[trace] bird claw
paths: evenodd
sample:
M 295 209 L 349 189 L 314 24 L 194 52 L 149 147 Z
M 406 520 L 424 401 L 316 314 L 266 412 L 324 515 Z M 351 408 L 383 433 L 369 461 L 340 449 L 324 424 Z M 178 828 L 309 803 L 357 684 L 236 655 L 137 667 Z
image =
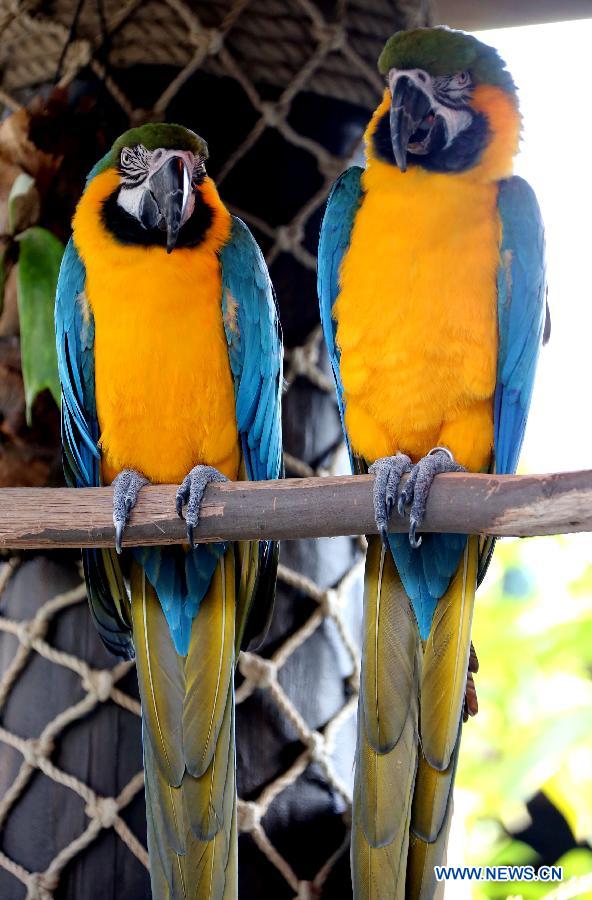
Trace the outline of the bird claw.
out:
M 113 521 L 115 529 L 115 549 L 119 555 L 122 551 L 122 538 L 132 510 L 136 503 L 140 490 L 149 482 L 142 474 L 132 469 L 123 469 L 112 482 L 113 494 Z
M 220 483 L 228 481 L 227 477 L 213 467 L 204 465 L 197 465 L 187 475 L 177 490 L 176 499 L 176 509 L 179 516 L 183 519 L 183 507 L 186 506 L 185 516 L 188 544 L 193 549 L 196 545 L 194 539 L 194 529 L 198 526 L 200 510 L 206 487 L 211 483 Z
M 402 475 L 411 470 L 411 459 L 403 453 L 399 453 L 394 456 L 379 458 L 369 467 L 369 473 L 374 475 L 373 494 L 374 511 L 377 528 L 384 545 L 388 547 L 388 524 L 397 499 L 398 488 Z
M 399 496 L 397 508 L 400 515 L 404 515 L 406 506 L 410 505 L 410 516 L 409 541 L 412 548 L 417 549 L 421 546 L 422 538 L 416 534 L 422 523 L 425 516 L 427 502 L 433 481 L 436 475 L 447 472 L 455 472 L 464 471 L 463 467 L 456 462 L 451 452 L 446 447 L 436 447 L 414 465 L 411 470 L 404 489 Z
M 463 722 L 467 722 L 470 717 L 474 717 L 478 712 L 478 698 L 474 678 L 474 674 L 478 672 L 479 668 L 479 662 L 472 642 L 471 642 L 464 702 L 463 707 Z

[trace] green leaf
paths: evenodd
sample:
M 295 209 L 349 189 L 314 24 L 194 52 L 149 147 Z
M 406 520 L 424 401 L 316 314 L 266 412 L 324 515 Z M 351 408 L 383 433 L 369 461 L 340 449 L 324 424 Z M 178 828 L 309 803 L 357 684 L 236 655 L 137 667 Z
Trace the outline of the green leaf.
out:
M 40 204 L 39 195 L 33 178 L 26 173 L 21 172 L 14 181 L 10 191 L 7 203 L 8 209 L 8 224 L 9 232 L 13 235 L 24 230 L 38 219 Z
M 54 303 L 60 264 L 64 249 L 59 240 L 47 230 L 40 227 L 33 227 L 22 233 L 18 239 L 20 246 L 17 284 L 20 326 L 22 367 L 25 390 L 27 421 L 31 425 L 31 409 L 36 396 L 47 387 L 59 406 L 61 392 L 58 374 L 54 327 Z
M 560 858 L 554 865 L 563 867 L 563 877 L 564 881 L 569 878 L 589 875 L 592 871 L 592 851 L 586 848 L 576 848 L 569 851 Z

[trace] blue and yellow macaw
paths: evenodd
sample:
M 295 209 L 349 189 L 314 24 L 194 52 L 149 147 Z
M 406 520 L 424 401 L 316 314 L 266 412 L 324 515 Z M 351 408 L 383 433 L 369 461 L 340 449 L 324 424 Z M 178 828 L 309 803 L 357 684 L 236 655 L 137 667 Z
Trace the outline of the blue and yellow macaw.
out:
M 118 655 L 136 658 L 142 706 L 149 853 L 153 897 L 228 900 L 237 896 L 237 847 L 233 678 L 238 649 L 265 629 L 275 590 L 278 544 L 270 542 L 193 544 L 202 497 L 207 483 L 232 479 L 272 479 L 280 477 L 282 348 L 272 285 L 261 252 L 245 224 L 229 214 L 206 171 L 207 144 L 185 127 L 158 124 L 139 127 L 124 133 L 91 172 L 73 220 L 73 234 L 63 257 L 56 298 L 56 335 L 61 382 L 64 461 L 67 480 L 72 487 L 113 484 L 113 514 L 118 552 L 127 519 L 144 483 L 179 483 L 177 511 L 186 518 L 189 547 L 135 548 L 119 557 L 113 549 L 86 550 L 83 555 L 91 612 L 105 644 Z M 129 565 L 129 591 L 119 562 Z
M 362 673 L 357 743 L 352 850 L 354 897 L 375 900 L 434 897 L 434 866 L 442 860 L 445 849 L 462 718 L 477 711 L 472 674 L 478 666 L 470 641 L 474 595 L 492 552 L 492 541 L 464 535 L 428 534 L 418 537 L 432 480 L 441 471 L 514 473 L 522 443 L 545 318 L 544 237 L 539 208 L 529 184 L 511 173 L 519 138 L 520 118 L 514 82 L 495 50 L 466 34 L 440 27 L 396 33 L 389 39 L 378 61 L 388 87 L 365 132 L 367 168 L 352 167 L 334 183 L 323 222 L 319 247 L 318 280 L 322 325 L 334 372 L 341 415 L 354 470 L 373 472 L 375 516 L 381 537 L 370 537 L 365 580 Z M 410 535 L 387 533 L 392 510 L 402 515 L 410 507 Z M 398 482 L 408 472 L 402 491 Z

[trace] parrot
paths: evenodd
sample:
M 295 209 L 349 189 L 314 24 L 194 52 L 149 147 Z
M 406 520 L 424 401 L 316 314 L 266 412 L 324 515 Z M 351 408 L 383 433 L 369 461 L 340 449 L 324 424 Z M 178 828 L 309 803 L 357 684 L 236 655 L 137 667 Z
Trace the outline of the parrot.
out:
M 462 723 L 478 710 L 473 675 L 479 664 L 470 638 L 474 599 L 493 551 L 493 538 L 458 534 L 420 534 L 433 478 L 445 472 L 515 473 L 521 448 L 547 316 L 543 221 L 534 192 L 512 169 L 520 138 L 521 120 L 514 80 L 495 49 L 461 31 L 440 26 L 395 32 L 386 43 L 377 63 L 386 89 L 365 131 L 365 168 L 351 166 L 333 183 L 322 222 L 318 254 L 318 289 L 322 329 L 335 380 L 339 410 L 354 473 L 372 473 L 376 535 L 369 535 L 364 580 L 361 677 L 355 760 L 351 848 L 353 893 L 356 900 L 431 899 L 436 893 L 435 868 L 445 857 Z M 409 516 L 408 533 L 389 533 L 391 515 Z
M 273 605 L 279 548 L 275 541 L 195 543 L 195 531 L 205 490 L 209 483 L 282 477 L 281 407 L 283 349 L 275 296 L 262 253 L 247 226 L 228 211 L 206 171 L 207 143 L 190 129 L 176 124 L 150 123 L 125 131 L 91 171 L 73 217 L 72 234 L 63 257 L 56 290 L 55 327 L 62 400 L 62 443 L 66 482 L 73 487 L 113 486 L 114 548 L 83 549 L 83 565 L 92 617 L 105 646 L 124 659 L 135 656 L 141 702 L 148 847 L 152 895 L 159 900 L 231 900 L 237 896 L 237 814 L 235 752 L 234 670 L 240 648 L 256 641 L 266 630 Z M 141 489 L 148 483 L 177 483 L 176 511 L 186 521 L 187 545 L 121 548 L 126 526 Z

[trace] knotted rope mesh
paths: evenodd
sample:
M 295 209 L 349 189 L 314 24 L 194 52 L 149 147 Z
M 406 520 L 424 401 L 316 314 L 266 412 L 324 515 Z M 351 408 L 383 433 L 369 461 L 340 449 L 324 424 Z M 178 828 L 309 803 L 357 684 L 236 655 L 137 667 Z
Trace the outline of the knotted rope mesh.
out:
M 317 186 L 287 222 L 270 224 L 254 210 L 233 208 L 264 241 L 269 267 L 283 254 L 290 254 L 306 271 L 315 272 L 315 256 L 305 241 L 306 228 L 322 207 L 332 182 L 345 165 L 344 153 L 337 154 L 292 124 L 290 116 L 295 99 L 304 90 L 372 108 L 383 89 L 374 64 L 385 37 L 396 28 L 425 22 L 427 3 L 359 0 L 315 3 L 310 0 L 222 0 L 189 4 L 180 0 L 83 3 L 4 0 L 0 4 L 1 65 L 0 102 L 13 111 L 58 71 L 60 84 L 67 87 L 83 70 L 92 71 L 131 124 L 166 116 L 170 104 L 197 70 L 237 81 L 256 114 L 254 124 L 225 160 L 215 179 L 224 197 L 224 183 L 270 128 L 307 155 L 315 167 Z M 359 676 L 359 652 L 344 615 L 344 601 L 360 578 L 364 558 L 359 546 L 346 573 L 328 590 L 286 564 L 280 564 L 279 580 L 315 604 L 312 613 L 268 658 L 252 652 L 240 655 L 237 704 L 241 704 L 257 690 L 265 692 L 271 703 L 290 724 L 303 749 L 296 758 L 253 799 L 239 801 L 239 823 L 299 899 L 318 896 L 335 863 L 347 849 L 349 835 L 310 879 L 295 870 L 267 835 L 262 820 L 279 796 L 313 764 L 341 803 L 346 822 L 351 808 L 351 784 L 337 769 L 331 756 L 341 728 L 356 712 Z M 0 801 L 0 830 L 4 826 L 35 773 L 40 773 L 82 798 L 87 824 L 79 835 L 59 851 L 43 871 L 31 872 L 0 850 L 0 865 L 26 887 L 27 900 L 52 898 L 66 865 L 89 848 L 103 829 L 113 829 L 131 853 L 147 866 L 147 852 L 121 814 L 143 787 L 143 774 L 139 770 L 116 796 L 102 796 L 51 760 L 57 740 L 65 730 L 106 704 L 114 704 L 133 716 L 140 716 L 140 703 L 118 686 L 132 664 L 122 663 L 96 670 L 83 660 L 52 645 L 48 638 L 49 625 L 65 610 L 85 602 L 85 590 L 82 584 L 46 600 L 28 621 L 0 617 L 0 631 L 16 638 L 16 650 L 0 681 L 0 714 L 34 654 L 77 675 L 84 697 L 61 711 L 35 738 L 25 738 L 0 726 L 0 740 L 23 757 L 15 779 Z M 310 728 L 293 699 L 290 683 L 282 684 L 282 670 L 302 646 L 330 620 L 345 681 L 343 702 L 322 728 Z M 286 389 L 302 378 L 324 395 L 333 395 L 333 383 L 319 360 L 321 336 L 317 326 L 303 344 L 286 353 Z M 150 109 L 135 105 L 122 87 L 117 72 L 138 64 L 173 67 Z M 284 458 L 288 475 L 325 475 L 338 469 L 342 448 L 337 443 L 317 466 L 287 452 Z M 18 571 L 22 562 L 13 558 L 0 569 L 0 595 Z M 261 86 L 275 88 L 273 101 Z

